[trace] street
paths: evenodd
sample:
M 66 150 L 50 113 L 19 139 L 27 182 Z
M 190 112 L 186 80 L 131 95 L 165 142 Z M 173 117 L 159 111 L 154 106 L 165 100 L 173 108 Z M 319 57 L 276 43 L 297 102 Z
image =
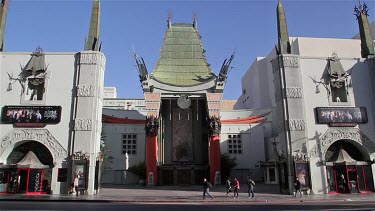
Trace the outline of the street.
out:
M 327 210 L 325 211 L 332 210 L 375 210 L 375 201 L 352 201 L 342 202 L 335 201 L 331 202 L 327 201 L 305 202 L 291 202 L 277 203 L 265 202 L 243 203 L 240 202 L 236 203 L 213 202 L 208 200 L 207 201 L 187 203 L 175 202 L 167 202 L 159 203 L 155 202 L 149 203 L 99 202 L 69 202 L 65 201 L 55 202 L 57 201 L 50 202 L 32 201 L 28 202 L 22 201 L 4 201 L 0 202 L 0 210 L 77 210 L 81 211 L 86 210 L 128 210 L 132 211 L 145 210 L 161 211 L 170 210 L 176 210 L 180 209 L 185 211 L 194 210 L 217 211 L 240 210 Z

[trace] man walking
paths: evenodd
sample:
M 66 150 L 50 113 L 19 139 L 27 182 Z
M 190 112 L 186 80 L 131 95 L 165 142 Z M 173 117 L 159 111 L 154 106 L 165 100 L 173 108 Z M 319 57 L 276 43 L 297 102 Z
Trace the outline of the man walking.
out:
M 248 197 L 254 198 L 254 190 L 255 182 L 250 178 L 252 177 L 248 176 L 248 182 L 247 180 L 248 188 Z
M 295 183 L 295 197 L 297 197 L 297 192 L 301 193 L 300 194 L 300 197 L 302 197 L 301 186 L 300 182 L 298 177 L 297 176 Z
M 226 196 L 228 196 L 229 192 L 233 191 L 231 189 L 231 182 L 229 176 L 226 181 L 226 187 L 227 193 L 226 191 Z
M 209 188 L 212 187 L 211 183 L 206 180 L 208 179 L 204 178 L 203 185 L 203 199 L 207 198 L 206 197 L 206 193 L 212 200 L 214 198 L 210 195 L 209 191 Z

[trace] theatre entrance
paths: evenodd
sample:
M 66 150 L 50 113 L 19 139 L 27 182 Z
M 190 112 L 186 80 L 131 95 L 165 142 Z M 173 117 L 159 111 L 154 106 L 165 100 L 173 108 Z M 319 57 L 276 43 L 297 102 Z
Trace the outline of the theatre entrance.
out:
M 0 193 L 26 194 L 30 195 L 35 194 L 44 194 L 49 193 L 50 188 L 51 172 L 53 160 L 49 151 L 43 144 L 32 141 L 24 142 L 16 147 L 8 157 L 7 164 L 0 166 Z
M 328 149 L 325 156 L 326 161 L 326 166 L 327 180 L 330 194 L 341 193 L 363 193 L 367 192 L 374 191 L 374 187 L 372 171 L 371 166 L 372 162 L 368 162 L 366 157 L 358 147 L 349 140 L 340 140 L 331 145 Z

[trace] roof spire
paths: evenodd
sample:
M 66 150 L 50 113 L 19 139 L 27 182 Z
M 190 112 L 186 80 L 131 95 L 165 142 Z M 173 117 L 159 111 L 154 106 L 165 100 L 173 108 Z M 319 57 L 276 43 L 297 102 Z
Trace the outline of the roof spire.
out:
M 359 0 L 358 8 L 356 5 L 354 8 L 354 14 L 357 18 L 359 26 L 360 35 L 361 41 L 361 52 L 362 58 L 366 58 L 371 55 L 372 56 L 374 56 L 375 54 L 374 44 L 372 39 L 371 32 L 367 16 L 368 16 L 368 10 L 369 10 L 366 4 L 364 3 L 363 2 L 363 6 Z
M 278 0 L 278 3 L 276 11 L 277 11 L 277 17 L 278 37 L 278 54 L 291 54 L 291 47 L 289 39 L 288 30 L 287 26 L 285 13 L 284 8 L 281 2 L 281 0 Z
M 197 28 L 197 17 L 196 12 L 193 12 L 193 26 L 196 30 Z
M 168 12 L 167 18 L 168 28 L 170 29 L 171 28 L 171 24 L 172 12 L 170 9 Z
M 90 24 L 89 33 L 88 37 L 86 41 L 84 50 L 88 50 L 99 51 L 101 50 L 101 43 L 99 44 L 100 21 L 100 0 L 93 0 L 93 5 L 92 9 L 91 20 Z
M 1 0 L 0 7 L 0 52 L 4 50 L 4 40 L 5 34 L 6 18 L 9 2 L 11 0 Z

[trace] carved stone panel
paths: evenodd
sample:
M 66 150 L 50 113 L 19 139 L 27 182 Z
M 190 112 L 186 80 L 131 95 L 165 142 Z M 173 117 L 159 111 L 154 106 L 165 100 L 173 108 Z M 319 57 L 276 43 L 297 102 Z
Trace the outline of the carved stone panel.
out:
M 99 59 L 100 55 L 96 53 L 81 53 L 80 56 L 80 64 L 98 64 Z
M 289 119 L 288 126 L 289 124 L 289 130 L 292 131 L 304 131 L 305 129 L 305 121 L 302 119 Z
M 288 67 L 297 68 L 299 67 L 299 59 L 298 57 L 284 56 L 283 57 L 283 61 L 284 67 Z
M 13 129 L 13 130 L 8 133 L 8 134 L 1 138 L 0 145 L 0 154 L 1 156 L 7 147 L 13 147 L 18 142 L 24 141 L 26 140 L 30 140 L 39 142 L 48 148 L 55 158 L 58 157 L 66 157 L 68 153 L 67 152 L 47 129 Z
M 363 133 L 358 129 L 356 128 L 331 128 L 326 131 L 326 132 L 320 139 L 316 145 L 310 150 L 310 157 L 316 157 L 320 155 L 320 154 L 324 155 L 329 146 L 335 142 L 335 141 L 342 140 L 351 140 L 357 142 L 365 148 L 368 152 L 369 153 L 374 153 L 375 151 L 375 143 L 374 143 Z
M 302 98 L 302 88 L 298 87 L 289 87 L 291 88 L 286 88 L 286 97 L 289 98 Z
M 93 97 L 95 94 L 95 89 L 96 87 L 92 85 L 78 85 L 77 88 L 77 96 L 80 97 Z
M 91 131 L 93 128 L 92 124 L 92 120 L 90 119 L 83 119 L 77 118 L 76 120 L 75 118 L 75 123 L 74 130 L 79 131 Z

